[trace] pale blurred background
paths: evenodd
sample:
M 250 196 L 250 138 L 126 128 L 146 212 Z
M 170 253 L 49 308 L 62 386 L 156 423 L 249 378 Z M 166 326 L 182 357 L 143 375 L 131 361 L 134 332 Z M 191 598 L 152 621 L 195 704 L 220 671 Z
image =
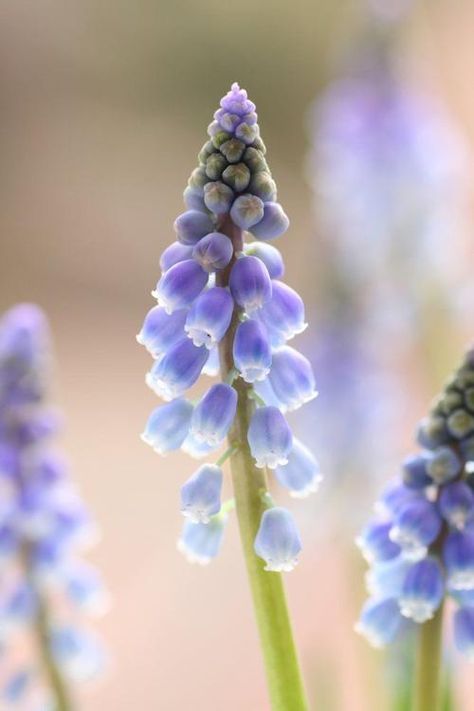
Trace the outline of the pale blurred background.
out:
M 64 443 L 84 496 L 103 530 L 103 538 L 90 557 L 103 573 L 112 596 L 112 609 L 99 625 L 112 657 L 106 677 L 80 691 L 83 711 L 127 711 L 131 708 L 170 711 L 265 711 L 268 703 L 235 519 L 231 521 L 221 556 L 206 570 L 191 566 L 175 551 L 180 525 L 178 487 L 193 470 L 194 462 L 181 455 L 161 459 L 137 438 L 156 399 L 143 382 L 150 359 L 134 341 L 158 276 L 158 255 L 173 238 L 172 222 L 182 208 L 181 195 L 217 103 L 233 81 L 239 81 L 256 103 L 281 201 L 292 220 L 291 230 L 279 245 L 287 262 L 287 282 L 299 289 L 317 321 L 319 300 L 325 298 L 324 236 L 317 225 L 307 164 L 312 138 L 308 116 L 312 103 L 338 72 L 347 48 L 360 36 L 364 6 L 362 0 L 302 2 L 198 2 L 16 0 L 1 7 L 0 40 L 0 221 L 1 241 L 0 304 L 3 311 L 17 301 L 36 301 L 49 313 L 55 340 L 57 382 L 54 395 L 68 417 Z M 288 578 L 288 591 L 312 707 L 318 711 L 384 711 L 388 708 L 383 655 L 373 653 L 351 630 L 363 597 L 362 564 L 351 540 L 370 507 L 377 486 L 366 485 L 363 468 L 340 488 L 331 485 L 341 473 L 329 470 L 319 498 L 291 505 L 303 531 L 305 549 L 299 566 Z M 472 32 L 474 7 L 468 0 L 438 0 L 415 6 L 397 41 L 405 72 L 441 100 L 467 143 L 474 144 L 474 113 Z M 413 394 L 395 437 L 399 454 L 407 453 L 415 424 L 470 337 L 467 318 L 423 348 L 407 344 L 397 364 Z M 459 709 L 474 709 L 472 671 L 457 680 Z M 300 426 L 312 432 L 327 417 L 322 400 Z M 318 363 L 318 329 L 304 336 L 305 351 Z

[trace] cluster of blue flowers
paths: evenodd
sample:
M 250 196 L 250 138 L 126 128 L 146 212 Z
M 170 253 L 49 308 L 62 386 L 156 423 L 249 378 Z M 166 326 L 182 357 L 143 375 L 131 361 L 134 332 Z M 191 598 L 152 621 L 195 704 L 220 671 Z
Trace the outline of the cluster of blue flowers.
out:
M 230 436 L 231 448 L 216 464 L 203 464 L 182 487 L 182 512 L 187 518 L 178 547 L 192 560 L 205 564 L 218 553 L 230 503 L 221 504 L 222 464 L 234 447 L 249 447 L 256 466 L 272 468 L 278 481 L 295 496 L 303 496 L 315 490 L 320 478 L 318 464 L 307 448 L 293 437 L 284 415 L 317 396 L 311 363 L 286 342 L 306 328 L 302 298 L 281 280 L 284 272 L 283 258 L 275 247 L 262 240 L 272 240 L 287 231 L 289 221 L 277 199 L 276 186 L 265 158 L 266 149 L 260 135 L 255 106 L 237 84 L 232 85 L 208 129 L 209 138 L 199 153 L 199 165 L 192 173 L 183 196 L 187 210 L 175 220 L 176 241 L 165 250 L 160 261 L 162 275 L 153 293 L 158 303 L 148 314 L 137 338 L 156 360 L 145 380 L 155 393 L 168 402 L 152 412 L 142 437 L 159 454 L 181 449 L 197 459 L 219 449 L 231 431 L 240 401 L 235 382 L 245 383 L 244 396 L 255 404 L 245 444 Z M 266 561 L 267 570 L 291 570 L 301 546 L 292 517 L 287 510 L 275 506 L 264 513 L 255 544 L 256 553 Z M 214 376 L 219 373 L 219 349 L 224 381 L 210 386 L 196 405 L 183 396 L 203 373 Z
M 48 669 L 55 664 L 65 677 L 76 681 L 96 673 L 103 659 L 99 643 L 91 632 L 83 628 L 81 613 L 102 611 L 105 596 L 98 574 L 78 557 L 81 547 L 89 541 L 93 529 L 90 518 L 69 478 L 65 462 L 49 442 L 60 426 L 57 414 L 45 405 L 49 354 L 48 331 L 45 317 L 36 306 L 25 304 L 10 309 L 0 322 L 0 568 L 2 579 L 0 594 L 0 645 L 2 649 L 1 708 L 17 703 L 28 704 L 28 708 L 55 708 L 48 686 Z M 18 653 L 14 643 L 26 634 L 32 637 L 32 649 L 38 648 L 38 656 L 26 658 Z
M 371 597 L 363 608 L 357 629 L 376 646 L 391 644 L 405 627 L 431 619 L 447 597 L 453 598 L 457 606 L 454 622 L 455 645 L 462 652 L 474 660 L 474 350 L 470 350 L 461 366 L 449 381 L 427 418 L 420 423 L 418 438 L 422 451 L 407 458 L 403 463 L 401 478 L 384 492 L 377 506 L 377 516 L 364 530 L 357 541 L 370 566 L 367 582 Z

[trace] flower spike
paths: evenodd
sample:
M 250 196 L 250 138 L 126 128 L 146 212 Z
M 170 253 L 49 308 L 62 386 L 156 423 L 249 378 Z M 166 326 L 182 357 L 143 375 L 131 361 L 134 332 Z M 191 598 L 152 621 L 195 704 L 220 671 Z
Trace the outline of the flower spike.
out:
M 100 643 L 83 626 L 85 614 L 103 611 L 106 606 L 107 597 L 98 574 L 77 557 L 80 548 L 90 541 L 94 530 L 89 516 L 68 474 L 66 464 L 49 442 L 60 426 L 57 417 L 46 406 L 50 357 L 49 335 L 46 318 L 39 308 L 31 304 L 23 304 L 10 309 L 0 321 L 0 470 L 5 484 L 0 505 L 0 562 L 2 574 L 0 597 L 0 615 L 2 622 L 2 660 L 8 673 L 3 679 L 4 687 L 0 689 L 2 708 L 36 708 L 39 696 L 44 700 L 40 708 L 71 709 L 72 682 L 79 680 L 81 670 L 89 676 L 101 671 L 105 659 Z M 147 316 L 147 324 L 142 332 L 144 344 L 149 347 L 155 327 Z M 27 654 L 18 654 L 19 647 L 28 649 Z M 64 645 L 66 628 L 70 644 Z M 38 659 L 29 659 L 36 648 Z M 25 645 L 28 635 L 32 639 Z
M 470 394 L 474 385 L 474 350 L 470 350 L 459 368 L 450 379 L 428 416 L 419 425 L 417 439 L 423 450 L 403 461 L 400 480 L 384 493 L 377 507 L 377 518 L 370 523 L 358 540 L 361 548 L 371 567 L 367 579 L 369 591 L 377 600 L 363 609 L 358 629 L 370 640 L 380 645 L 391 643 L 403 628 L 385 616 L 396 604 L 400 615 L 417 625 L 432 624 L 447 597 L 453 598 L 457 607 L 454 623 L 454 639 L 457 649 L 473 659 L 474 639 L 473 631 L 474 577 L 474 486 L 471 474 L 473 456 L 469 444 L 472 430 L 467 424 L 474 415 L 474 405 Z
M 293 497 L 303 497 L 316 490 L 321 477 L 317 463 L 310 451 L 294 438 L 283 413 L 297 409 L 316 396 L 315 381 L 310 362 L 286 343 L 306 328 L 304 304 L 299 294 L 281 280 L 284 274 L 283 257 L 275 247 L 260 240 L 275 240 L 289 228 L 289 220 L 277 199 L 277 189 L 268 164 L 255 110 L 245 91 L 234 83 L 216 112 L 184 193 L 185 211 L 175 220 L 176 241 L 165 250 L 160 261 L 162 274 L 153 293 L 159 305 L 149 312 L 138 338 L 155 360 L 145 382 L 168 404 L 157 408 L 151 415 L 142 438 L 161 454 L 180 448 L 194 458 L 204 458 L 219 448 L 227 436 L 237 512 L 252 586 L 257 606 L 266 601 L 258 616 L 263 636 L 283 635 L 292 647 L 290 622 L 274 630 L 268 615 L 277 613 L 280 619 L 288 619 L 278 573 L 293 569 L 302 545 L 293 518 L 285 508 L 270 506 L 261 495 L 267 491 L 266 468 L 275 470 L 275 478 Z M 203 564 L 210 562 L 220 550 L 227 514 L 220 506 L 223 455 L 215 464 L 203 464 L 181 488 L 182 512 L 187 518 L 177 547 L 189 560 Z M 305 709 L 296 658 L 292 653 L 275 658 L 269 647 L 284 648 L 277 639 L 264 641 L 272 697 L 277 708 Z M 216 376 L 220 369 L 221 381 L 213 385 L 192 405 L 184 398 L 188 389 L 198 383 L 200 374 Z M 284 685 L 277 680 L 277 672 L 288 680 Z

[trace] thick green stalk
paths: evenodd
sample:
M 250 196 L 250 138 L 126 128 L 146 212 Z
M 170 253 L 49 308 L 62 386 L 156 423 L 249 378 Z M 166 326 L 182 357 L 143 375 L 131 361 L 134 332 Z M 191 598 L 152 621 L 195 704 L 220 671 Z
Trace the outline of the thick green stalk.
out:
M 305 711 L 307 707 L 286 601 L 281 574 L 265 571 L 263 561 L 255 555 L 253 546 L 265 505 L 261 494 L 268 489 L 264 470 L 256 468 L 247 443 L 247 432 L 255 404 L 249 397 L 250 386 L 239 378 L 233 383 L 238 395 L 237 415 L 229 435 L 229 444 L 237 449 L 231 459 L 231 464 L 236 510 L 258 627 L 266 669 L 270 698 L 273 711 Z M 220 355 L 222 378 L 225 379 L 233 368 L 232 345 L 239 318 L 236 312 L 229 330 L 220 346 Z M 236 253 L 241 251 L 243 244 L 242 232 L 226 217 L 217 228 L 232 239 Z M 226 287 L 232 263 L 219 276 L 219 285 Z
M 440 711 L 442 694 L 441 683 L 442 630 L 443 608 L 442 605 L 433 618 L 420 626 L 419 632 L 415 676 L 413 711 Z

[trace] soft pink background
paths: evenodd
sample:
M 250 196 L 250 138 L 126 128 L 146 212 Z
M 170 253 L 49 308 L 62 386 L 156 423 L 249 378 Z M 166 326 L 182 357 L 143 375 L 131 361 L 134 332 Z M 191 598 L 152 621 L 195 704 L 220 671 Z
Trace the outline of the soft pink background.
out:
M 242 1 L 233 11 L 225 4 L 104 1 L 17 0 L 1 7 L 0 42 L 1 135 L 0 202 L 1 262 L 0 305 L 3 310 L 18 300 L 35 300 L 48 312 L 54 333 L 57 370 L 54 398 L 68 414 L 64 443 L 83 493 L 101 526 L 103 538 L 90 557 L 104 573 L 114 604 L 99 626 L 112 655 L 107 677 L 84 690 L 81 708 L 87 711 L 163 710 L 264 711 L 268 704 L 235 520 L 231 521 L 222 554 L 207 570 L 189 566 L 174 548 L 179 528 L 178 487 L 194 466 L 184 455 L 160 459 L 137 438 L 156 400 L 143 383 L 149 360 L 133 339 L 151 302 L 149 293 L 157 278 L 159 253 L 172 238 L 172 221 L 181 208 L 181 193 L 215 106 L 231 81 L 239 79 L 257 102 L 281 199 L 292 218 L 292 230 L 280 246 L 288 263 L 287 279 L 310 301 L 317 267 L 304 258 L 311 239 L 311 196 L 302 172 L 306 143 L 303 115 L 330 66 L 331 40 L 345 42 L 358 22 L 357 7 L 348 2 L 291 3 Z M 331 511 L 313 499 L 293 506 L 304 527 L 305 550 L 299 568 L 288 577 L 288 592 L 313 710 L 385 711 L 380 660 L 351 630 L 362 597 L 361 564 L 351 545 L 355 521 L 346 521 L 347 506 L 331 496 Z M 421 7 L 406 40 L 406 58 L 416 56 L 416 72 L 440 87 L 469 137 L 474 138 L 474 114 L 472 34 L 474 7 L 466 0 L 453 4 L 443 0 Z M 463 710 L 473 709 L 471 672 L 462 681 Z M 426 394 L 407 416 L 406 443 L 426 401 Z M 361 484 L 360 507 L 368 511 L 373 494 Z

